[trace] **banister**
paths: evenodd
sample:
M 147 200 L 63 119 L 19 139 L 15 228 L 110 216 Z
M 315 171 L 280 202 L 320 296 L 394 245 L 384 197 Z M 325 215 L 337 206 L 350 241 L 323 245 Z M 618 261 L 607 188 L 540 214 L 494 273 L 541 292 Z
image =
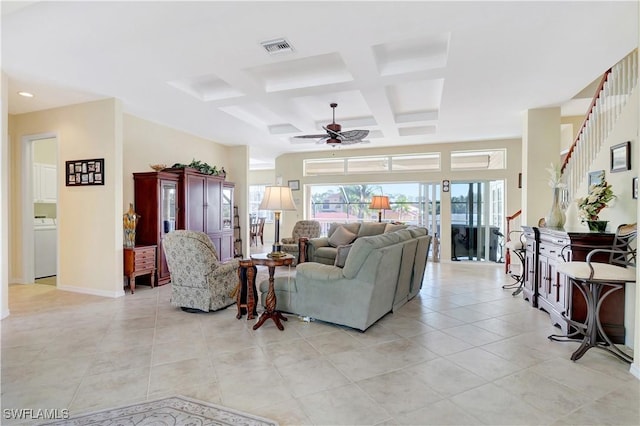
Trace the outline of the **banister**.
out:
M 598 99 L 599 99 L 602 92 L 605 84 L 612 71 L 613 68 L 609 68 L 603 75 L 589 107 L 586 114 L 582 124 L 580 128 L 575 137 L 575 138 L 564 159 L 562 165 L 560 169 L 561 174 L 564 173 L 565 168 L 566 168 L 570 158 L 573 153 L 588 122 L 591 113 L 595 107 Z

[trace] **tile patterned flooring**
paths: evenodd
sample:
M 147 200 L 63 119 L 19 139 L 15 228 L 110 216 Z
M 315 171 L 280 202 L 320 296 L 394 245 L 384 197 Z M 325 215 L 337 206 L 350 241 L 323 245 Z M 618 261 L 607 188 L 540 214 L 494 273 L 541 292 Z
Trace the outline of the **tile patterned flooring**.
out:
M 332 424 L 391 425 L 444 424 L 640 424 L 640 382 L 628 372 L 629 366 L 604 352 L 593 348 L 577 363 L 568 358 L 578 344 L 551 342 L 545 337 L 558 331 L 550 325 L 548 316 L 500 287 L 511 280 L 504 273 L 503 264 L 429 263 L 421 293 L 396 313 L 387 315 L 364 333 L 321 322 L 304 322 L 291 315 L 281 333 L 270 320 L 256 332 L 252 330 L 253 321 L 235 319 L 235 307 L 209 314 L 189 314 L 170 306 L 170 285 L 158 288 L 138 287 L 134 295 L 111 299 L 60 291 L 49 285 L 10 285 L 9 293 L 11 315 L 1 322 L 2 340 L 1 408 L 68 409 L 73 414 L 176 394 L 216 403 L 277 420 L 282 425 L 328 425 Z M 3 418 L 1 424 L 21 423 Z

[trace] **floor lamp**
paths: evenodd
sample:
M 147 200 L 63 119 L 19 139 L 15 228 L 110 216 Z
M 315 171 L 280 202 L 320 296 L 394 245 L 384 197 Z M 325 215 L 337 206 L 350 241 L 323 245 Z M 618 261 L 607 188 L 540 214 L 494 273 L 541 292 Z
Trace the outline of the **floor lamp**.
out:
M 373 196 L 373 197 L 369 206 L 369 209 L 378 209 L 378 222 L 381 222 L 382 210 L 389 209 L 391 208 L 389 202 L 388 196 Z
M 280 240 L 279 235 L 280 217 L 281 211 L 290 210 L 296 210 L 296 207 L 292 197 L 291 189 L 289 187 L 281 186 L 266 186 L 264 196 L 258 210 L 265 210 L 274 211 L 275 221 L 275 233 L 274 242 L 272 247 L 272 251 L 268 256 L 275 257 L 281 257 L 285 255 L 282 251 L 282 246 L 279 241 Z

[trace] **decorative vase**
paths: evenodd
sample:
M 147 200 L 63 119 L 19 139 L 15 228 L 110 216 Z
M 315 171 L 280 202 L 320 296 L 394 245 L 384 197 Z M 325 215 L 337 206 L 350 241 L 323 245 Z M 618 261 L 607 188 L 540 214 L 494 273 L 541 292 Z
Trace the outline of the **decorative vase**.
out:
M 605 232 L 608 222 L 609 221 L 599 220 L 586 220 L 587 224 L 590 231 L 603 232 Z
M 552 205 L 547 218 L 546 219 L 546 226 L 554 228 L 561 228 L 565 225 L 566 218 L 565 214 L 561 206 L 561 194 L 562 188 L 553 188 L 553 198 Z
M 133 209 L 133 205 L 134 204 L 130 203 L 129 209 L 123 216 L 124 239 L 123 244 L 125 248 L 131 248 L 135 247 L 135 236 L 137 223 L 140 217 Z

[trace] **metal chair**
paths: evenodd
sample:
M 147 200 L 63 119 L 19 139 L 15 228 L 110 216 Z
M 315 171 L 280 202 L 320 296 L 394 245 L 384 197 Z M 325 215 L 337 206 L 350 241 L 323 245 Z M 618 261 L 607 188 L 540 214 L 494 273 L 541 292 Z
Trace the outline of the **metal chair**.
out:
M 518 295 L 523 289 L 525 278 L 525 266 L 526 244 L 526 240 L 523 231 L 510 231 L 508 240 L 505 245 L 506 249 L 509 250 L 517 256 L 521 263 L 520 274 L 515 274 L 510 270 L 510 276 L 515 280 L 515 283 L 503 285 L 502 289 L 516 289 L 512 294 L 514 296 Z M 511 237 L 514 234 L 520 234 L 515 238 Z
M 571 355 L 571 360 L 575 361 L 579 359 L 592 347 L 598 347 L 611 353 L 623 361 L 631 363 L 633 358 L 619 349 L 609 338 L 603 328 L 600 318 L 600 309 L 605 299 L 614 292 L 624 288 L 626 283 L 636 281 L 635 265 L 636 261 L 636 250 L 630 246 L 635 239 L 638 225 L 634 224 L 625 224 L 618 226 L 612 248 L 597 248 L 590 251 L 587 256 L 585 261 L 574 261 L 557 264 L 557 272 L 565 275 L 584 296 L 587 308 L 587 315 L 584 323 L 565 318 L 567 322 L 575 331 L 567 335 L 552 335 L 547 338 L 551 340 L 564 342 L 568 341 L 581 343 L 577 350 Z M 594 257 L 602 253 L 609 253 L 605 260 L 609 263 L 595 262 Z

